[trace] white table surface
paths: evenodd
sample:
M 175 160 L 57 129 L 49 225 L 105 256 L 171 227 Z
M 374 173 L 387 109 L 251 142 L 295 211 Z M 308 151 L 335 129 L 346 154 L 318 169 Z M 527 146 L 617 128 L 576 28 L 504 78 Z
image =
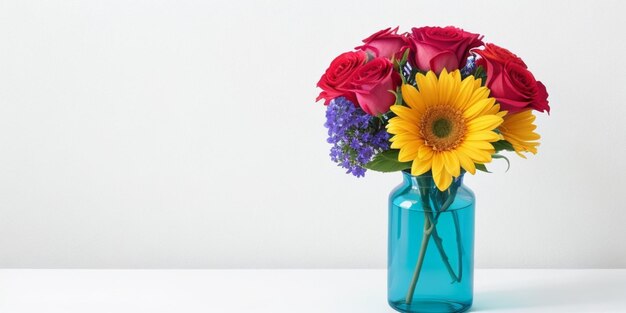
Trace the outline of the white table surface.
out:
M 313 312 L 317 313 L 338 312 L 394 312 L 386 303 L 386 272 L 382 270 L 42 270 L 0 269 L 0 313 L 36 312 L 41 313 L 153 312 L 269 312 L 273 313 L 292 312 Z M 535 270 L 477 269 L 475 276 L 475 297 L 472 312 L 626 312 L 626 270 Z

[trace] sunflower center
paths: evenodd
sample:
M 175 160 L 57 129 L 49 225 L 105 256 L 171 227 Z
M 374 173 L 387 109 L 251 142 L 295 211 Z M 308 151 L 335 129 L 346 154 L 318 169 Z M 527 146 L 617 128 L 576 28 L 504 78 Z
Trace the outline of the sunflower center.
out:
M 444 118 L 440 118 L 433 123 L 432 130 L 434 135 L 440 138 L 444 138 L 448 136 L 451 133 L 452 129 L 452 123 L 448 120 Z
M 433 150 L 440 151 L 444 151 L 454 149 L 460 145 L 463 141 L 467 131 L 464 118 L 461 111 L 453 107 L 447 106 L 435 106 L 427 109 L 423 115 L 420 124 L 420 132 L 425 141 L 426 145 L 431 146 Z

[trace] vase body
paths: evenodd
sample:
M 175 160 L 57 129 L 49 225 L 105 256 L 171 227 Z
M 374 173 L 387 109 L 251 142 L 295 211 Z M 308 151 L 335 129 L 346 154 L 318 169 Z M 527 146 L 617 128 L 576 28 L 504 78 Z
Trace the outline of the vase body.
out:
M 455 179 L 447 190 L 439 191 L 434 184 L 430 174 L 415 177 L 403 171 L 403 183 L 392 191 L 389 198 L 388 255 L 388 301 L 391 307 L 400 312 L 463 312 L 470 308 L 473 298 L 473 267 L 475 198 L 473 192 L 463 184 L 463 175 Z

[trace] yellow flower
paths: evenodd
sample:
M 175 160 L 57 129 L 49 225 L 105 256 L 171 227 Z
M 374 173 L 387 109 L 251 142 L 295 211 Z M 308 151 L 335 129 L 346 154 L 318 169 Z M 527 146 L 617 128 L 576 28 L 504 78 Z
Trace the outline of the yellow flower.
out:
M 500 135 L 493 131 L 503 122 L 504 112 L 500 112 L 500 108 L 495 99 L 489 97 L 489 89 L 481 86 L 481 80 L 470 76 L 462 80 L 459 70 L 449 73 L 444 69 L 438 78 L 431 70 L 426 75 L 420 74 L 415 75 L 418 89 L 405 83 L 401 88 L 403 100 L 409 106 L 395 105 L 390 108 L 397 116 L 391 119 L 387 127 L 388 132 L 394 135 L 391 139 L 391 148 L 400 149 L 398 159 L 402 162 L 412 161 L 411 175 L 420 175 L 432 170 L 434 181 L 439 190 L 446 190 L 452 182 L 452 178 L 460 176 L 461 167 L 470 173 L 475 174 L 475 163 L 489 163 L 492 159 L 491 155 L 495 152 L 491 143 L 500 140 Z
M 532 110 L 526 110 L 521 112 L 513 114 L 509 114 L 504 117 L 504 122 L 498 128 L 504 139 L 512 145 L 516 153 L 522 157 L 526 158 L 521 152 L 529 152 L 535 154 L 537 153 L 537 147 L 539 144 L 540 135 L 533 131 L 538 127 L 533 124 L 536 117 L 532 114 Z

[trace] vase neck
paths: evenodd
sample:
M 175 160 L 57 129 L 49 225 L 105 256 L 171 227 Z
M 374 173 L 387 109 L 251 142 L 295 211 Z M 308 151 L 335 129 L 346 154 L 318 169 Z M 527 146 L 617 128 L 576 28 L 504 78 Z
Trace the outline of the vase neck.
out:
M 412 173 L 406 171 L 402 171 L 404 182 L 407 185 L 411 186 L 412 189 L 429 189 L 436 188 L 433 178 L 432 174 L 430 171 L 424 174 L 416 176 L 410 174 Z M 462 173 L 457 177 L 453 177 L 453 181 L 449 188 L 452 187 L 458 188 L 463 184 L 464 172 L 460 172 Z

